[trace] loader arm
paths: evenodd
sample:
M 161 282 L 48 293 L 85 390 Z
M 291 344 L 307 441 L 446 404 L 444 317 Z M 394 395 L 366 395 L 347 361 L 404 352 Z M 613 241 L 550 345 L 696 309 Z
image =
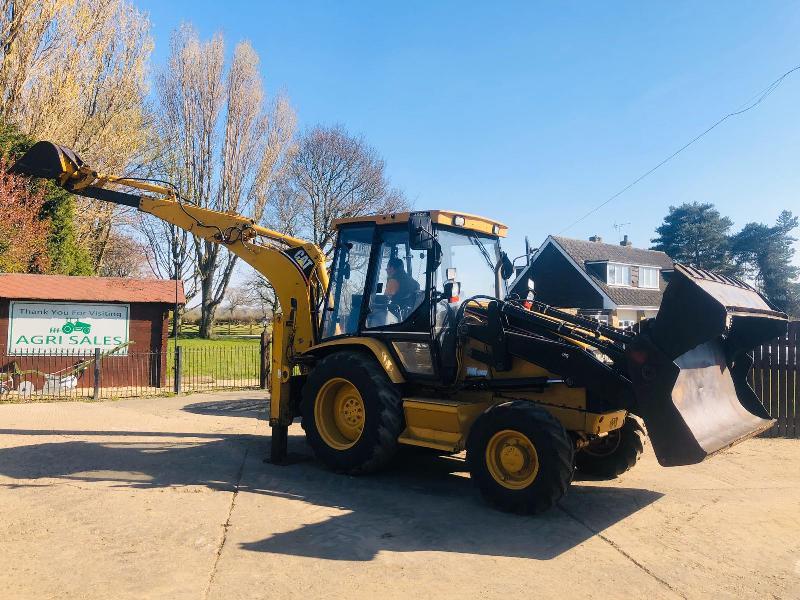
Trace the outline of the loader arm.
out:
M 295 357 L 316 343 L 319 335 L 319 307 L 329 284 L 324 252 L 314 244 L 258 225 L 252 220 L 237 214 L 210 210 L 181 200 L 170 186 L 143 180 L 100 174 L 89 167 L 71 150 L 49 142 L 38 142 L 10 168 L 11 172 L 51 180 L 73 194 L 135 208 L 181 228 L 206 241 L 223 245 L 265 277 L 273 287 L 282 312 L 275 316 L 273 327 L 273 350 L 271 376 L 270 425 L 285 427 L 293 417 L 288 411 L 289 381 Z M 112 188 L 108 185 L 136 190 L 137 194 Z

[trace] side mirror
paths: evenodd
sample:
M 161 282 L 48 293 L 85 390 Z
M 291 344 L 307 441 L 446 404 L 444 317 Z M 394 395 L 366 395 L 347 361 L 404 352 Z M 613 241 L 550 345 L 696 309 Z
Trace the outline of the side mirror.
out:
M 452 281 L 447 281 L 443 286 L 443 295 L 445 299 L 447 299 L 449 303 L 454 303 L 459 301 L 460 297 L 461 290 L 461 286 L 460 282 Z
M 412 212 L 409 217 L 408 225 L 409 229 L 409 242 L 411 250 L 433 250 L 437 244 L 436 243 L 431 216 L 428 212 Z
M 501 263 L 500 272 L 503 279 L 506 280 L 510 279 L 514 273 L 514 269 L 513 264 L 506 253 L 502 251 L 501 256 Z

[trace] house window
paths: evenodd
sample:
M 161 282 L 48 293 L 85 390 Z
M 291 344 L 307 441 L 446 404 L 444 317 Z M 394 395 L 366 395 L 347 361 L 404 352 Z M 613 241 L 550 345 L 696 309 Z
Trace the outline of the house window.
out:
M 639 267 L 639 287 L 644 288 L 659 289 L 659 269 L 651 267 Z
M 607 282 L 609 285 L 630 286 L 631 281 L 630 276 L 630 267 L 627 265 L 613 263 L 609 263 L 607 267 Z

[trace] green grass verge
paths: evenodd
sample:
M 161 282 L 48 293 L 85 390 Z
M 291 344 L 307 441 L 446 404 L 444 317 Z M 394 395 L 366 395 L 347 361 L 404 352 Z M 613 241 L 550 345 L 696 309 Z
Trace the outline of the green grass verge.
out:
M 219 338 L 211 340 L 191 338 L 179 338 L 178 343 L 182 350 L 182 375 L 187 385 L 192 382 L 200 384 L 215 381 L 229 382 L 234 385 L 249 385 L 258 380 L 260 369 L 260 338 Z M 172 373 L 174 366 L 174 339 L 170 338 L 168 345 L 169 354 L 167 360 L 169 372 Z

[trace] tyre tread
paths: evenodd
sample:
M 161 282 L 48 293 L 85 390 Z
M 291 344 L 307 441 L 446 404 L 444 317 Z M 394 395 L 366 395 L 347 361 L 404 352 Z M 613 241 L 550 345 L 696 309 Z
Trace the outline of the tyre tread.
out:
M 301 424 L 306 434 L 307 441 L 319 458 L 334 470 L 352 475 L 360 475 L 375 472 L 391 461 L 397 450 L 398 438 L 404 426 L 402 399 L 398 391 L 372 356 L 363 352 L 347 350 L 335 352 L 323 358 L 312 371 L 303 389 L 302 410 L 303 418 Z M 326 459 L 333 450 L 324 443 L 315 431 L 311 431 L 314 420 L 306 416 L 312 414 L 317 391 L 324 381 L 335 376 L 347 377 L 347 375 L 359 371 L 366 375 L 371 398 L 380 408 L 374 436 L 369 436 L 373 445 L 367 449 L 368 457 L 346 466 L 337 465 Z M 365 391 L 360 389 L 363 396 Z
M 573 477 L 575 448 L 574 443 L 562 424 L 547 411 L 528 401 L 509 401 L 489 408 L 475 423 L 468 442 L 468 452 L 467 457 L 473 480 L 478 487 L 482 495 L 489 503 L 502 510 L 522 514 L 537 514 L 552 508 L 566 493 Z M 510 495 L 493 482 L 487 482 L 486 477 L 479 475 L 485 467 L 485 447 L 476 445 L 486 435 L 482 429 L 489 429 L 511 415 L 519 422 L 533 423 L 543 432 L 550 444 L 555 459 L 555 463 L 545 468 L 550 480 L 544 483 L 544 490 L 532 497 L 526 494 Z

